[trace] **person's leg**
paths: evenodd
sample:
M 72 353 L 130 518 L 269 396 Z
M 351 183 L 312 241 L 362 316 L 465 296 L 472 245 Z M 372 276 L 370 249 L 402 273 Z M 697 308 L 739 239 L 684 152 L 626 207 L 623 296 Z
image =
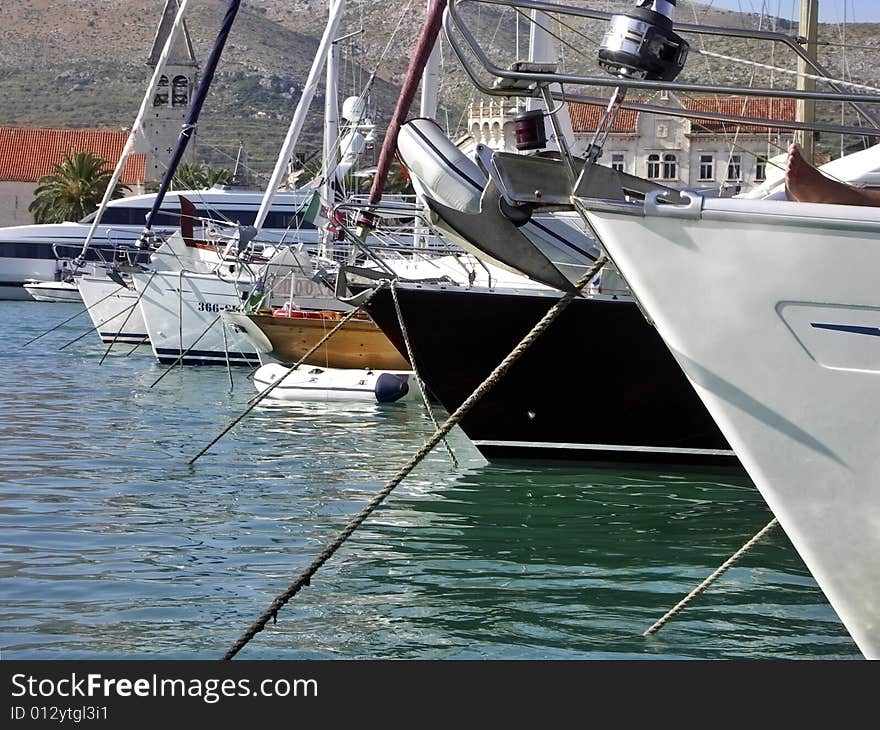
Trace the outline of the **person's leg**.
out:
M 809 202 L 849 205 L 880 206 L 880 191 L 863 190 L 826 177 L 804 159 L 797 145 L 793 143 L 789 149 L 788 163 L 785 176 L 786 192 L 789 199 L 801 202 Z

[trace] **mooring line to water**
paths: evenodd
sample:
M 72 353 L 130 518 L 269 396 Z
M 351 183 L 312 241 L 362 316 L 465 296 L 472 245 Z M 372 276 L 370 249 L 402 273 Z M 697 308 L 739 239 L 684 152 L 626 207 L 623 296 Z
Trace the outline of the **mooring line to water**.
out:
M 65 324 L 80 316 L 115 294 L 125 287 L 120 286 L 120 287 L 97 301 L 90 307 L 86 307 L 70 317 L 46 331 L 21 345 L 20 348 L 26 347 L 28 345 L 58 329 Z
M 230 660 L 258 633 L 263 629 L 270 619 L 277 620 L 277 612 L 305 586 L 309 585 L 312 577 L 317 571 L 339 548 L 360 525 L 384 500 L 393 490 L 448 433 L 461 419 L 504 374 L 565 309 L 608 260 L 603 253 L 581 278 L 577 281 L 573 290 L 565 293 L 533 328 L 432 436 L 422 447 L 346 526 L 322 552 L 239 638 L 223 656 L 222 660 Z
M 647 636 L 656 632 L 677 614 L 683 610 L 689 603 L 713 583 L 740 559 L 772 529 L 778 525 L 778 520 L 774 517 L 768 524 L 757 533 L 715 571 L 669 611 L 664 616 L 643 632 L 642 636 Z
M 268 393 L 280 384 L 280 382 L 301 365 L 349 321 L 363 310 L 363 306 L 372 299 L 375 295 L 388 281 L 383 280 L 376 289 L 372 290 L 369 296 L 365 298 L 361 305 L 346 315 L 314 345 L 293 365 L 289 367 L 282 377 L 265 390 L 258 393 L 247 402 L 255 405 L 263 400 Z
M 144 287 L 143 291 L 136 297 L 134 307 L 130 309 L 123 322 L 117 329 L 113 339 L 107 348 L 98 365 L 102 365 L 105 359 L 114 345 L 116 344 L 119 334 L 123 331 L 135 309 L 139 304 L 149 286 L 157 272 L 154 270 Z M 112 317 L 101 324 L 105 324 L 116 317 Z
M 341 319 L 337 325 L 327 333 L 293 365 L 288 368 L 286 372 L 267 388 L 259 393 L 249 401 L 249 406 L 237 417 L 216 437 L 193 457 L 189 460 L 188 464 L 193 464 L 260 403 L 272 391 L 282 383 L 285 378 L 297 368 L 349 321 L 360 312 L 363 308 L 387 282 L 383 281 L 380 286 L 373 290 L 358 307 Z
M 218 321 L 222 317 L 219 313 L 194 341 L 184 350 L 182 350 L 179 356 L 149 387 L 152 388 L 159 382 L 180 363 L 181 363 L 184 358 Z
M 402 313 L 399 303 L 396 287 L 396 280 L 391 280 L 390 287 L 398 320 L 412 370 L 424 404 L 435 430 L 440 428 L 430 404 L 425 390 L 424 383 L 418 371 L 415 359 Z M 444 436 L 443 443 L 456 469 L 458 466 L 458 462 L 446 438 Z
M 234 385 L 229 354 L 229 349 L 226 328 L 226 322 L 221 322 L 221 329 L 223 336 L 225 361 L 230 387 L 230 393 L 234 392 Z
M 59 351 L 64 349 L 82 339 L 93 332 L 97 332 L 100 325 L 95 325 L 90 328 L 77 337 L 58 348 Z M 119 314 L 123 314 L 131 309 L 137 305 L 132 305 L 121 311 Z
M 125 356 L 127 357 L 134 353 L 139 347 L 145 344 L 149 343 L 149 335 L 145 335 L 139 343 L 135 343 L 134 347 L 127 352 Z

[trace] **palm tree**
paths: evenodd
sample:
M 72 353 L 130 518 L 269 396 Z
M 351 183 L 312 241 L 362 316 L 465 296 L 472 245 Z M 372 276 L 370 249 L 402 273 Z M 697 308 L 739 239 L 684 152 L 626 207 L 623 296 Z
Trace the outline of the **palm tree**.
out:
M 40 177 L 33 200 L 27 209 L 34 214 L 35 223 L 52 223 L 79 220 L 96 209 L 101 202 L 112 175 L 112 170 L 106 169 L 107 161 L 89 152 L 74 152 L 72 148 L 69 153 L 65 153 L 62 163 L 54 165 L 54 173 Z M 117 183 L 110 198 L 121 198 L 128 189 L 128 186 Z
M 179 189 L 197 190 L 210 188 L 214 185 L 224 185 L 229 183 L 231 178 L 231 172 L 225 168 L 210 167 L 200 163 L 185 163 L 178 166 L 173 179 L 172 188 Z

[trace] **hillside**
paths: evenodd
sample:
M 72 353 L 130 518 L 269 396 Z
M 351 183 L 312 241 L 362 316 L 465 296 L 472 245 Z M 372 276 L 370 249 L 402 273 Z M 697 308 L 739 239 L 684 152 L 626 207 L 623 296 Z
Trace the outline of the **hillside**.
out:
M 121 0 L 88 7 L 75 0 L 16 0 L 5 4 L 0 35 L 0 125 L 22 125 L 129 127 L 138 109 L 150 70 L 144 65 L 165 0 Z M 210 163 L 231 165 L 241 141 L 246 162 L 254 174 L 267 175 L 274 163 L 326 20 L 326 0 L 250 0 L 242 5 L 203 112 L 198 137 L 198 154 Z M 374 68 L 378 72 L 370 99 L 380 122 L 389 118 L 423 16 L 424 0 L 388 3 L 383 0 L 349 0 L 341 35 L 362 31 L 343 44 L 341 95 L 355 94 Z M 876 25 L 847 25 L 845 39 L 837 27 L 822 26 L 819 37 L 832 39 L 821 48 L 820 59 L 832 72 L 877 86 L 880 76 L 876 61 Z M 691 59 L 682 78 L 707 82 L 794 85 L 793 77 L 783 77 L 745 64 L 700 56 L 701 40 L 693 36 Z M 510 7 L 470 5 L 469 24 L 503 64 L 516 57 L 517 35 L 516 13 Z M 444 41 L 440 115 L 452 131 L 463 130 L 463 112 L 476 95 L 448 44 Z M 568 71 L 596 70 L 593 58 L 604 29 L 597 22 L 555 28 L 566 43 L 563 66 Z M 711 9 L 708 5 L 679 0 L 677 20 L 740 27 L 790 30 L 786 21 Z M 191 0 L 187 23 L 198 59 L 205 60 L 227 4 L 221 0 Z M 791 66 L 790 56 L 774 56 L 768 44 L 712 40 L 707 49 L 724 55 L 756 59 L 769 64 Z M 297 149 L 308 154 L 320 146 L 320 114 L 314 114 Z M 632 8 L 632 0 L 581 3 L 599 11 Z M 840 118 L 840 108 L 819 111 L 826 118 Z M 520 35 L 520 56 L 527 50 L 525 29 Z M 313 104 L 317 111 L 324 105 L 320 93 Z

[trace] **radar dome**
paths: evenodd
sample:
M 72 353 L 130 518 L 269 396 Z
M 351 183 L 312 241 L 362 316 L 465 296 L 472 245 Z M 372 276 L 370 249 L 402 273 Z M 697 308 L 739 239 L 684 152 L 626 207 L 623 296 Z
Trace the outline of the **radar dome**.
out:
M 361 98 L 356 96 L 352 96 L 345 99 L 342 106 L 342 117 L 347 121 L 356 123 L 364 120 L 366 116 L 366 102 Z

